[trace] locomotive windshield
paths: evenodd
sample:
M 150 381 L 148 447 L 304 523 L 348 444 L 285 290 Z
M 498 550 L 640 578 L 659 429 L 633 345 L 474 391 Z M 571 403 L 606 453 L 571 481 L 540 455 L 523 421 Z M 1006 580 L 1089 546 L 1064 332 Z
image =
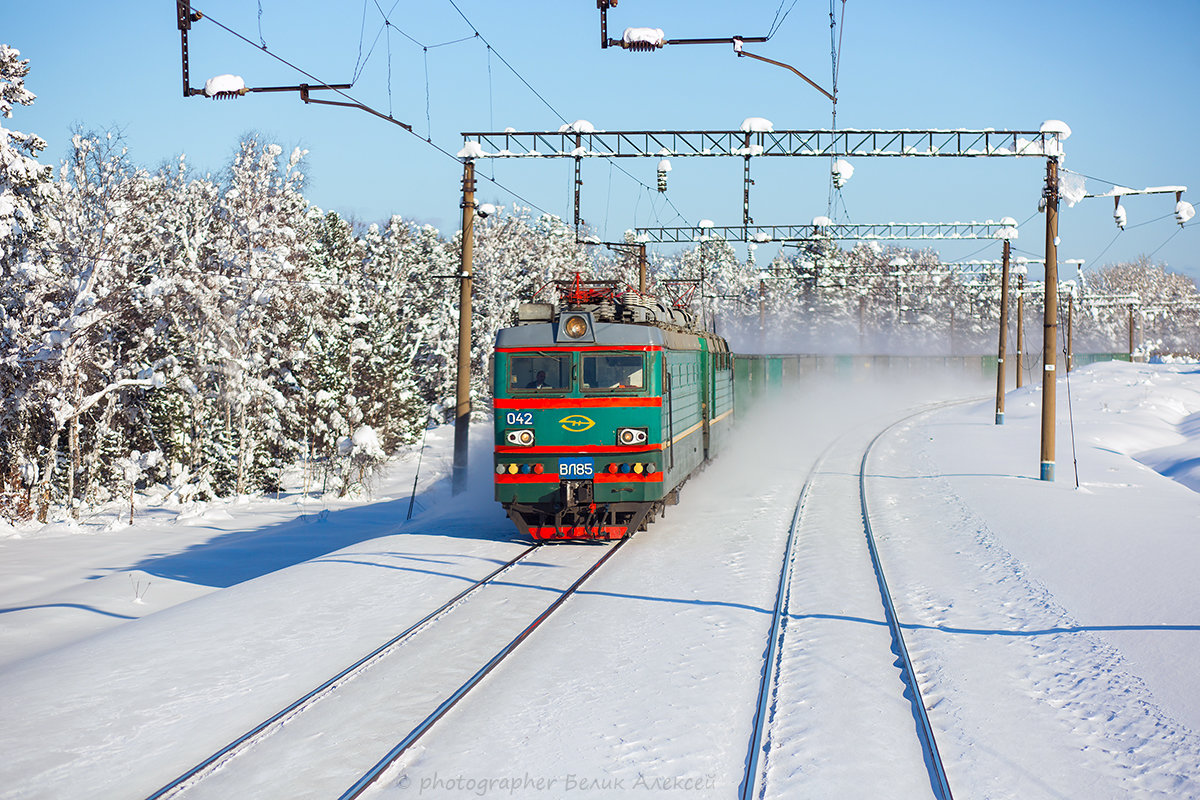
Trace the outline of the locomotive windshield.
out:
M 516 391 L 563 391 L 570 388 L 572 361 L 570 354 L 538 354 L 512 356 L 509 365 L 509 389 Z
M 582 356 L 583 380 L 583 389 L 591 391 L 607 389 L 630 390 L 644 388 L 644 366 L 642 354 L 605 354 L 591 355 Z

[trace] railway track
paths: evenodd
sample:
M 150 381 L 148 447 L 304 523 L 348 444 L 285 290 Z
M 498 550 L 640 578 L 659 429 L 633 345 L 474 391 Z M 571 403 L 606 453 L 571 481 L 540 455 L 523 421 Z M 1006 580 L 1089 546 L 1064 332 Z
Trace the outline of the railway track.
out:
M 897 678 L 903 701 L 890 703 L 891 737 L 904 738 L 910 734 L 896 732 L 905 727 L 914 728 L 920 749 L 908 748 L 906 772 L 909 783 L 920 783 L 915 773 L 923 771 L 928 789 L 938 800 L 952 800 L 952 793 L 893 599 L 876 543 L 868 498 L 868 463 L 873 449 L 890 430 L 913 418 L 955 403 L 934 403 L 892 422 L 862 445 L 862 433 L 850 432 L 836 439 L 816 460 L 802 487 L 787 538 L 743 778 L 738 794 L 742 800 L 766 797 L 776 775 L 785 779 L 797 772 L 814 773 L 842 771 L 853 754 L 830 752 L 798 766 L 804 759 L 786 751 L 785 739 L 806 728 L 802 722 L 783 733 L 781 715 L 798 716 L 815 707 L 810 695 L 785 688 L 794 676 L 823 661 L 828 674 L 840 669 L 860 669 L 873 660 L 873 676 L 884 666 Z M 866 608 L 865 588 L 873 577 L 876 602 L 882 606 L 878 615 L 818 612 L 819 605 L 806 600 L 805 591 L 829 594 L 829 586 L 859 588 L 858 608 Z M 831 636 L 817 626 L 848 623 L 887 626 L 889 642 L 879 636 Z M 815 793 L 846 794 L 845 789 L 860 782 L 825 774 Z M 858 547 L 836 559 L 820 552 L 822 548 L 844 548 L 851 532 Z M 852 666 L 830 667 L 832 658 L 849 652 Z M 897 713 L 900 703 L 912 709 L 908 721 Z M 797 573 L 797 563 L 802 561 L 814 575 Z M 847 701 L 845 711 L 863 713 L 867 711 Z M 910 795 L 892 784 L 891 794 Z M 885 640 L 891 647 L 885 654 L 878 653 Z M 810 774 L 805 776 L 810 795 L 813 790 Z M 846 491 L 850 482 L 857 485 L 853 494 Z M 857 561 L 852 575 L 848 561 Z M 837 678 L 827 681 L 831 685 L 841 685 Z M 869 572 L 865 567 L 864 556 L 869 557 Z M 842 536 L 828 535 L 835 528 Z M 822 716 L 833 717 L 826 708 Z M 807 631 L 799 627 L 809 622 Z
M 436 709 L 405 736 L 382 758 L 340 796 L 338 800 L 351 800 L 358 797 L 368 788 L 377 781 L 427 732 L 470 691 L 476 687 L 490 672 L 514 651 L 528 636 L 565 603 L 589 577 L 593 574 L 628 541 L 627 537 L 606 548 L 606 552 L 514 638 L 499 651 L 482 667 L 445 699 Z
M 209 783 L 238 783 L 228 775 L 237 765 L 234 761 L 248 754 L 255 746 L 263 744 L 286 725 L 294 725 L 301 716 L 319 706 L 322 701 L 350 688 L 355 680 L 396 653 L 411 639 L 436 635 L 441 626 L 439 620 L 460 607 L 477 600 L 487 587 L 545 589 L 538 580 L 527 580 L 523 585 L 513 573 L 522 568 L 534 570 L 548 565 L 532 563 L 529 557 L 534 553 L 545 554 L 552 549 L 534 545 L 525 549 L 338 673 L 216 751 L 148 796 L 148 800 L 172 797 L 185 793 L 205 794 Z M 606 547 L 599 558 L 586 558 L 582 574 L 557 595 L 549 605 L 539 609 L 534 619 L 466 680 L 421 718 L 408 734 L 341 796 L 347 798 L 356 797 L 387 771 L 388 766 L 396 760 L 557 609 L 627 540 Z M 213 796 L 223 796 L 228 788 L 213 786 Z M 572 575 L 577 566 L 567 563 Z M 586 548 L 573 548 L 577 553 Z

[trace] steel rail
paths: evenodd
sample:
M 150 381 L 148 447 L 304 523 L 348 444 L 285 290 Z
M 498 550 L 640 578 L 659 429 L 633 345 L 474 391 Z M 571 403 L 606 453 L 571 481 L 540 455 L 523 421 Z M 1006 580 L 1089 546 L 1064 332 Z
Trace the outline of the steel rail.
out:
M 868 458 L 877 442 L 886 434 L 898 425 L 927 412 L 969 400 L 938 403 L 910 414 L 888 426 L 875 435 L 863 453 L 859 474 L 859 486 L 863 526 L 893 642 L 895 651 L 901 661 L 902 675 L 912 694 L 910 699 L 918 727 L 918 734 L 924 749 L 932 787 L 936 796 L 943 800 L 953 800 L 952 793 L 912 662 L 906 646 L 899 620 L 881 562 L 870 520 L 866 488 L 866 471 Z
M 176 791 L 186 788 L 186 784 L 196 779 L 221 762 L 236 755 L 239 750 L 255 741 L 269 728 L 284 721 L 290 716 L 302 710 L 312 701 L 386 653 L 433 619 L 446 611 L 469 595 L 491 582 L 501 574 L 538 549 L 539 545 L 532 545 L 470 586 L 371 652 L 269 718 L 257 725 L 147 797 L 147 800 L 155 800 L 169 796 Z
M 603 556 L 586 571 L 519 634 L 495 655 L 478 671 L 456 690 L 356 782 L 340 796 L 338 800 L 351 800 L 358 797 L 377 780 L 414 744 L 464 697 L 470 690 L 474 688 L 572 595 L 593 574 L 629 540 L 627 536 L 608 549 Z

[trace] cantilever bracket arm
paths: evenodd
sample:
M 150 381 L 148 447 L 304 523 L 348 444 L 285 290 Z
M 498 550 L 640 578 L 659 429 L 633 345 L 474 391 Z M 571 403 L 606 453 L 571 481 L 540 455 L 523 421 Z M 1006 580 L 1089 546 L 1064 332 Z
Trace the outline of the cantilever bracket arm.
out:
M 321 100 L 310 97 L 310 91 L 314 89 L 333 88 L 350 88 L 347 86 L 343 87 L 339 86 L 330 87 L 318 86 L 310 86 L 302 83 L 298 88 L 302 100 L 306 103 L 355 108 L 359 109 L 397 125 L 411 133 L 413 130 L 411 126 L 398 120 L 391 116 L 382 113 L 361 103 Z
M 827 97 L 834 103 L 837 103 L 836 97 L 827 91 L 798 70 L 790 65 L 742 50 L 741 43 L 747 40 L 739 39 L 735 39 L 734 42 L 735 51 L 739 57 L 750 57 L 768 63 L 785 68 L 793 72 Z

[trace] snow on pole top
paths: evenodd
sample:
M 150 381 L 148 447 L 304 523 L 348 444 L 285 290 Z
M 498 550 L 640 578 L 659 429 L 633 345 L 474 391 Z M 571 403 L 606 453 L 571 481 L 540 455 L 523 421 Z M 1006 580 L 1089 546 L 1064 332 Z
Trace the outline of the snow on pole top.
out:
M 824 227 L 832 225 L 832 220 L 828 217 L 823 215 L 814 217 L 811 224 L 815 227 Z
M 625 28 L 622 39 L 624 45 L 639 44 L 649 45 L 653 47 L 661 47 L 664 43 L 665 38 L 664 31 L 660 28 L 638 27 Z
M 1004 227 L 997 231 L 995 237 L 1001 239 L 1013 239 L 1018 238 L 1018 224 L 1014 217 L 1006 216 L 1001 219 L 999 224 Z
M 484 152 L 480 143 L 476 141 L 467 141 L 462 148 L 456 155 L 460 158 L 478 158 L 483 157 Z
M 701 219 L 698 224 L 697 227 L 704 229 L 708 229 L 714 227 L 714 222 L 709 219 Z
M 1039 131 L 1043 133 L 1051 133 L 1056 135 L 1060 141 L 1066 140 L 1071 134 L 1071 129 L 1066 123 L 1060 120 L 1045 120 L 1040 127 Z
M 741 122 L 740 130 L 743 132 L 773 132 L 773 123 L 769 120 L 759 117 L 748 117 Z
M 668 172 L 672 170 L 672 167 L 669 160 L 663 159 L 658 162 L 657 171 L 662 172 Z
M 560 125 L 559 132 L 565 133 L 569 132 L 580 133 L 592 133 L 596 130 L 592 123 L 584 119 L 580 119 L 568 124 Z
M 220 95 L 244 94 L 246 88 L 244 80 L 241 76 L 229 74 L 221 74 L 208 79 L 205 83 L 204 94 L 209 97 Z

